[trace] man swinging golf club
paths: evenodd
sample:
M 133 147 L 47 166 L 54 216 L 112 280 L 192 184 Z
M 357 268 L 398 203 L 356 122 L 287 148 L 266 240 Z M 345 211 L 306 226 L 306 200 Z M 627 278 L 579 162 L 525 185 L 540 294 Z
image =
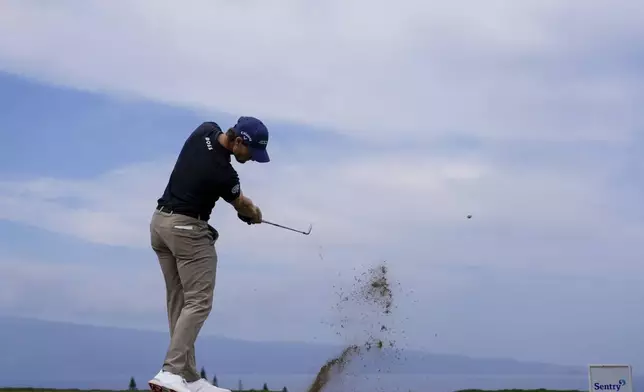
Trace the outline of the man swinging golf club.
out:
M 148 384 L 153 392 L 230 392 L 230 390 L 217 387 L 202 379 L 197 371 L 194 345 L 198 335 L 212 308 L 217 264 L 217 254 L 214 247 L 219 232 L 207 223 L 216 201 L 221 198 L 232 205 L 236 210 L 240 219 L 249 224 L 261 223 L 262 215 L 260 209 L 242 193 L 238 174 L 231 164 L 231 154 L 242 164 L 250 160 L 258 162 L 269 162 L 269 156 L 267 152 L 268 130 L 261 121 L 253 117 L 241 117 L 233 127 L 224 133 L 215 122 L 205 122 L 195 129 L 185 142 L 176 162 L 164 192 L 150 222 L 151 245 L 157 256 L 165 280 L 167 312 L 171 339 L 161 370 Z

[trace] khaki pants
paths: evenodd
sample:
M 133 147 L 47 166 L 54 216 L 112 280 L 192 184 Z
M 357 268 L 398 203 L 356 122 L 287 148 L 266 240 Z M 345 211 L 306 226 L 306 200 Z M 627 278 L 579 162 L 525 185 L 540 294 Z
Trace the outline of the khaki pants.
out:
M 217 262 L 217 256 L 214 245 L 217 239 L 216 231 L 204 221 L 176 213 L 163 212 L 155 211 L 150 224 L 151 244 L 158 258 L 165 281 L 167 312 L 171 339 L 163 365 L 163 370 L 182 375 L 189 383 L 200 378 L 196 365 L 194 344 L 201 328 L 212 310 Z

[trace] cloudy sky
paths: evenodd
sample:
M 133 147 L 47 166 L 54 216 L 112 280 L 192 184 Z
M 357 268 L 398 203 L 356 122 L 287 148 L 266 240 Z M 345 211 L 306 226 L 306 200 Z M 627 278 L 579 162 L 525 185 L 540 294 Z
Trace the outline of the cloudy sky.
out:
M 181 5 L 149 0 L 118 2 L 5 0 L 0 9 L 0 314 L 165 330 L 163 281 L 148 239 L 148 223 L 184 138 L 203 121 L 216 121 L 225 129 L 241 115 L 260 116 L 269 127 L 272 163 L 237 165 L 245 193 L 258 203 L 267 219 L 314 231 L 307 237 L 273 227 L 245 226 L 226 203 L 218 203 L 210 223 L 221 232 L 215 306 L 205 332 L 256 340 L 277 339 L 338 342 L 333 325 L 337 287 L 349 287 L 354 275 L 385 259 L 397 284 L 395 314 L 402 344 L 431 351 L 536 360 L 585 365 L 589 362 L 629 362 L 643 366 L 644 284 L 641 241 L 644 237 L 644 116 L 640 113 L 644 92 L 644 3 L 631 1 L 403 1 L 398 3 L 377 1 L 194 1 Z

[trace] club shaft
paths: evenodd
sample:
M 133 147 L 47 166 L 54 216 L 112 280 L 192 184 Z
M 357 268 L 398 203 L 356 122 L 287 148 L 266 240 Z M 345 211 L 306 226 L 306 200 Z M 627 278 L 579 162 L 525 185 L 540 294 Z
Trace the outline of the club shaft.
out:
M 262 220 L 263 223 L 265 223 L 278 227 L 296 232 L 304 234 L 310 234 L 307 232 L 299 230 L 289 227 L 272 222 L 266 220 Z

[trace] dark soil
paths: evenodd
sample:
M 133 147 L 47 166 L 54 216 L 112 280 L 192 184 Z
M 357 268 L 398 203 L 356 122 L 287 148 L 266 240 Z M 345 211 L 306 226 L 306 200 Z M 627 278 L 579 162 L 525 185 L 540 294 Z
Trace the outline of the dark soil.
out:
M 356 345 L 352 345 L 344 349 L 344 350 L 339 356 L 328 361 L 321 368 L 311 386 L 309 387 L 308 392 L 319 392 L 323 390 L 333 375 L 334 371 L 341 373 L 354 354 L 360 351 L 360 347 Z

